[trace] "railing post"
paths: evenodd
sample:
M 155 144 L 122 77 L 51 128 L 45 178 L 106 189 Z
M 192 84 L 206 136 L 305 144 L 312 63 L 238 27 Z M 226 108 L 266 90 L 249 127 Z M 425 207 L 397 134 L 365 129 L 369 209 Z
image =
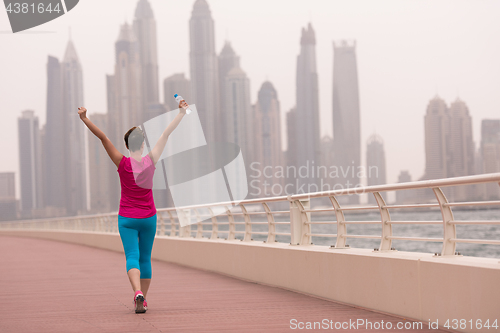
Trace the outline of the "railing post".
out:
M 213 212 L 213 210 L 209 207 L 208 206 L 208 210 L 211 216 L 212 226 L 212 231 L 210 239 L 217 239 L 218 237 L 218 222 L 216 216 Z
M 269 243 L 274 243 L 276 235 L 275 234 L 276 230 L 274 221 L 275 223 L 274 217 L 267 203 L 263 202 L 262 204 L 266 213 L 267 218 L 268 222 L 268 237 L 266 242 Z
M 105 218 L 108 222 L 108 223 L 110 226 L 111 233 L 114 233 L 115 231 L 115 227 L 113 221 L 109 215 L 106 215 Z M 79 220 L 78 223 L 78 229 L 81 230 L 81 220 Z
M 346 245 L 346 240 L 347 230 L 345 222 L 345 217 L 342 210 L 340 205 L 337 200 L 334 196 L 329 196 L 330 200 L 334 208 L 337 222 L 337 238 L 335 246 L 336 249 L 340 248 L 341 249 L 348 248 Z
M 194 208 L 195 216 L 196 214 L 197 224 L 197 232 L 195 238 L 203 238 L 203 228 L 202 221 L 200 215 L 198 211 L 198 209 Z
M 385 201 L 379 192 L 374 192 L 373 194 L 377 203 L 379 207 L 380 215 L 381 215 L 382 231 L 381 242 L 379 247 L 379 251 L 390 251 L 392 248 L 392 239 L 388 238 L 392 236 L 392 224 L 386 223 L 391 221 L 391 216 L 390 218 L 389 210 L 385 207 L 386 205 Z
M 179 236 L 182 237 L 190 237 L 191 235 L 191 225 L 189 224 L 191 219 L 191 210 L 189 209 L 178 209 L 178 217 L 180 225 L 185 224 L 185 226 L 181 226 L 179 232 Z M 183 221 L 183 223 L 180 222 Z
M 229 222 L 228 229 L 228 240 L 234 240 L 235 238 L 235 230 L 236 232 L 234 221 L 234 217 L 231 212 L 230 208 L 227 206 L 225 206 L 226 210 L 226 213 L 228 217 L 228 224 Z
M 239 204 L 239 207 L 240 205 L 244 217 L 245 223 L 245 232 L 244 236 L 243 241 L 250 241 L 252 240 L 252 236 L 251 232 L 252 232 L 251 220 L 250 216 L 247 211 L 244 205 L 243 204 Z
M 176 226 L 175 219 L 172 214 L 170 210 L 166 212 L 169 214 L 169 217 L 171 225 L 171 229 L 169 237 L 170 236 L 176 236 Z
M 159 218 L 160 230 L 160 234 L 161 236 L 165 236 L 165 223 L 164 218 L 162 213 L 159 213 L 158 218 Z
M 310 213 L 303 211 L 310 209 L 310 200 L 292 200 L 290 195 L 288 199 L 290 203 L 290 215 L 291 237 L 291 245 L 311 245 L 311 226 L 306 222 L 310 222 Z
M 433 189 L 435 194 L 441 210 L 443 221 L 443 246 L 441 256 L 446 256 L 455 255 L 456 245 L 455 241 L 449 241 L 456 238 L 456 228 L 455 224 L 450 224 L 449 222 L 454 220 L 453 214 L 450 206 L 446 205 L 448 202 L 447 198 L 439 187 Z

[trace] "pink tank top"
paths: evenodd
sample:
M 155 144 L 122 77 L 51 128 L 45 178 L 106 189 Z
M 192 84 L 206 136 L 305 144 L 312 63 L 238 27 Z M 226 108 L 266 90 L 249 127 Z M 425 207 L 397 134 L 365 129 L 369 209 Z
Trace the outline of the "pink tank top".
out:
M 117 172 L 119 173 L 121 188 L 121 195 L 119 211 L 120 216 L 132 218 L 146 218 L 154 216 L 156 212 L 152 191 L 153 183 L 153 176 L 156 168 L 149 155 L 145 155 L 140 162 L 132 158 L 124 156 L 120 162 Z

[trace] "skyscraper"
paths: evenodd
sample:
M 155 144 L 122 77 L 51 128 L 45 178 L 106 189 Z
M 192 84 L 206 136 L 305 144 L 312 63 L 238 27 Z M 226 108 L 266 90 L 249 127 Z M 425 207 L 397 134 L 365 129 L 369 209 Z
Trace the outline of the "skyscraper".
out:
M 333 147 L 333 139 L 330 135 L 326 135 L 321 138 L 321 157 L 322 155 L 321 162 L 322 160 L 321 165 L 323 165 L 327 167 L 328 168 L 333 165 L 334 165 Z
M 15 198 L 15 173 L 13 172 L 1 172 L 0 175 L 0 199 L 4 199 L 9 198 L 7 199 Z
M 47 118 L 44 134 L 43 165 L 44 203 L 48 212 L 55 212 L 59 215 L 64 214 L 63 208 L 69 216 L 86 212 L 89 207 L 88 174 L 86 144 L 86 137 L 87 133 L 77 114 L 77 108 L 83 105 L 83 79 L 82 68 L 73 42 L 69 39 L 62 63 L 55 57 L 49 56 L 47 67 Z
M 447 177 L 452 177 L 465 176 L 474 174 L 474 146 L 472 128 L 472 120 L 466 103 L 457 98 L 455 102 L 451 103 L 449 111 L 450 113 L 450 144 L 449 151 L 451 155 L 450 158 L 450 173 Z
M 143 121 L 144 109 L 143 109 L 141 85 L 141 71 L 137 40 L 131 27 L 128 23 L 124 23 L 121 27 L 118 39 L 115 44 L 115 51 L 116 55 L 115 62 L 115 72 L 113 76 L 109 78 L 112 90 L 107 92 L 113 94 L 110 97 L 113 101 L 112 109 L 110 109 L 111 123 L 114 124 L 113 128 L 117 130 L 120 137 L 131 127 L 140 125 Z M 125 146 L 121 144 L 119 150 L 124 152 Z
M 215 50 L 214 27 L 214 22 L 212 18 L 210 9 L 206 0 L 196 0 L 194 4 L 190 21 L 190 63 L 192 100 L 191 104 L 196 104 L 200 119 L 205 135 L 207 143 L 215 141 L 218 136 L 216 133 L 220 133 L 221 128 L 219 120 L 221 117 L 219 109 L 219 103 L 217 58 Z
M 87 180 L 88 174 L 87 154 L 86 149 L 87 130 L 77 115 L 78 107 L 84 106 L 83 97 L 83 78 L 82 69 L 73 42 L 69 40 L 61 67 L 62 82 L 63 112 L 67 113 L 65 120 L 65 151 L 66 173 L 67 178 L 65 179 L 67 200 L 67 210 L 69 214 L 74 215 L 80 213 L 85 213 L 89 208 L 89 192 Z
M 500 172 L 500 119 L 483 119 L 481 126 L 481 153 L 482 157 L 483 173 L 491 173 Z M 485 184 L 484 191 L 485 199 L 490 200 L 495 200 L 500 198 L 500 184 Z
M 444 100 L 443 100 L 437 96 L 428 103 L 427 112 L 425 116 L 425 140 L 426 162 L 425 174 L 424 179 L 437 179 L 446 178 L 451 172 L 451 168 L 448 150 L 450 146 L 450 117 L 448 108 Z
M 386 162 L 385 155 L 384 146 L 382 138 L 379 135 L 375 134 L 369 137 L 367 144 L 366 159 L 367 186 L 377 185 L 381 185 L 386 184 Z M 370 193 L 368 197 L 368 202 L 372 203 L 376 203 L 374 196 Z M 386 201 L 386 192 L 382 192 L 382 196 Z
M 158 62 L 157 44 L 156 23 L 151 5 L 148 0 L 139 0 L 135 12 L 135 17 L 133 25 L 134 31 L 136 37 L 141 71 L 141 90 L 143 105 L 144 111 L 149 104 L 155 104 L 159 102 Z
M 472 122 L 467 105 L 462 101 L 458 99 L 448 107 L 443 100 L 437 96 L 429 102 L 425 119 L 426 170 L 423 179 L 435 179 L 464 176 L 475 174 L 475 156 L 473 139 L 472 134 Z M 444 191 L 449 200 L 456 201 L 461 201 L 473 198 L 477 191 L 471 187 L 450 187 Z M 428 199 L 433 199 L 434 195 L 430 191 L 426 191 Z
M 295 107 L 286 113 L 287 135 L 287 150 L 285 154 L 286 166 L 287 166 L 286 181 L 285 187 L 286 195 L 295 194 L 297 177 L 296 173 L 287 172 L 290 170 L 296 170 L 297 161 L 296 160 L 296 134 L 297 130 L 296 125 L 296 121 L 297 113 Z
M 127 130 L 134 126 L 141 125 L 145 117 L 145 110 L 143 109 L 141 81 L 141 66 L 138 51 L 138 46 L 134 31 L 128 23 L 124 23 L 120 28 L 120 32 L 117 40 L 115 44 L 115 69 L 113 75 L 107 75 L 108 128 L 109 132 L 109 137 L 117 149 L 126 156 L 128 153 L 124 143 L 123 137 Z M 110 182 L 110 205 L 111 209 L 117 209 L 119 205 L 120 191 L 119 179 L 116 176 L 116 170 L 110 169 L 108 178 Z
M 475 148 L 473 140 L 472 125 L 472 120 L 466 103 L 457 98 L 455 102 L 451 103 L 449 110 L 450 114 L 450 146 L 448 150 L 450 166 L 450 173 L 447 177 L 455 177 L 471 175 L 475 174 Z M 465 201 L 469 199 L 474 199 L 477 191 L 473 186 L 451 187 L 453 201 Z
M 31 110 L 25 110 L 18 119 L 19 153 L 20 184 L 21 192 L 21 209 L 23 218 L 27 218 L 31 217 L 31 209 L 42 208 L 42 177 L 41 154 L 39 123 L 38 119 Z
M 337 182 L 344 188 L 354 187 L 360 183 L 358 175 L 358 169 L 361 165 L 361 142 L 360 119 L 359 94 L 356 52 L 356 43 L 344 41 L 337 43 L 333 42 L 334 52 L 333 89 L 333 120 L 334 150 L 335 166 L 341 170 L 346 175 L 345 179 L 341 179 Z M 353 195 L 348 197 L 348 202 L 352 204 L 359 203 L 359 196 Z
M 226 109 L 225 120 L 226 127 L 225 129 L 227 141 L 235 143 L 240 146 L 247 169 L 249 172 L 249 165 L 253 162 L 254 156 L 254 118 L 252 114 L 252 109 L 250 99 L 250 82 L 244 71 L 240 67 L 235 67 L 226 75 L 225 82 Z
M 45 136 L 43 161 L 45 173 L 44 176 L 44 205 L 66 210 L 66 205 L 67 195 L 65 181 L 67 179 L 66 172 L 65 150 L 66 136 L 65 124 L 68 114 L 63 110 L 61 92 L 62 92 L 61 65 L 57 58 L 49 56 L 47 66 L 47 94 Z
M 0 175 L 0 221 L 8 221 L 17 219 L 18 203 L 15 196 L 15 176 L 14 172 L 1 172 Z
M 283 166 L 283 156 L 281 140 L 280 106 L 276 90 L 271 82 L 267 81 L 262 84 L 258 94 L 258 100 L 254 107 L 254 121 L 254 130 L 253 134 L 254 140 L 254 161 L 259 163 L 256 167 L 262 172 L 259 185 L 262 190 L 263 181 L 267 181 L 271 187 L 275 184 L 282 184 L 283 180 L 280 178 L 268 177 L 269 173 L 263 174 L 264 168 L 274 170 L 279 166 Z M 269 191 L 273 196 L 278 195 L 284 195 L 284 193 L 273 193 Z
M 316 45 L 315 33 L 310 22 L 308 27 L 302 29 L 300 53 L 297 58 L 296 87 L 296 111 L 295 126 L 297 130 L 294 134 L 296 137 L 296 146 L 294 147 L 296 164 L 295 165 L 297 169 L 303 166 L 308 168 L 313 167 L 314 163 L 319 166 L 321 157 L 320 148 L 320 135 L 319 102 L 318 79 L 316 64 L 316 55 L 315 51 Z M 318 184 L 318 178 L 309 171 L 309 177 L 298 177 L 299 186 L 303 184 Z M 311 191 L 316 191 L 320 188 L 311 187 Z
M 185 77 L 184 73 L 178 73 L 164 79 L 164 101 L 168 111 L 178 109 L 178 104 L 174 98 L 174 94 L 179 94 L 185 99 L 188 104 L 192 103 L 191 93 L 190 80 Z
M 230 110 L 230 106 L 225 103 L 227 99 L 226 96 L 226 90 L 225 86 L 226 82 L 226 77 L 230 71 L 234 68 L 240 68 L 240 58 L 236 54 L 232 47 L 230 42 L 226 41 L 218 57 L 218 78 L 219 82 L 220 104 L 220 112 L 219 120 L 224 127 L 224 129 L 226 128 L 225 124 L 224 124 L 226 120 L 224 116 Z M 222 131 L 219 138 L 222 140 L 226 140 L 226 133 Z

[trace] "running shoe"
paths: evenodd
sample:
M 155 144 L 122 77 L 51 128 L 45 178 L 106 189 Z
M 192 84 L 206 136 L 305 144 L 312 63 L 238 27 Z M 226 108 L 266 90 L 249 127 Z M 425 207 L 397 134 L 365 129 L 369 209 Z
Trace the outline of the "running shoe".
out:
M 135 309 L 135 313 L 145 313 L 146 311 L 146 309 L 144 307 L 144 302 L 145 300 L 141 290 L 140 292 L 140 290 L 136 292 L 134 297 Z

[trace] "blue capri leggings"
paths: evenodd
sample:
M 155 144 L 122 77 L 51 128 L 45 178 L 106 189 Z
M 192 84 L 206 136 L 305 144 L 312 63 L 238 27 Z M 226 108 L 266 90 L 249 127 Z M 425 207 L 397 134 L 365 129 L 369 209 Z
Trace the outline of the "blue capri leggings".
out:
M 136 268 L 140 270 L 140 279 L 151 279 L 152 274 L 151 261 L 151 253 L 156 232 L 157 220 L 157 214 L 148 218 L 129 218 L 118 215 L 118 226 L 126 258 L 126 267 L 127 273 L 131 268 Z

